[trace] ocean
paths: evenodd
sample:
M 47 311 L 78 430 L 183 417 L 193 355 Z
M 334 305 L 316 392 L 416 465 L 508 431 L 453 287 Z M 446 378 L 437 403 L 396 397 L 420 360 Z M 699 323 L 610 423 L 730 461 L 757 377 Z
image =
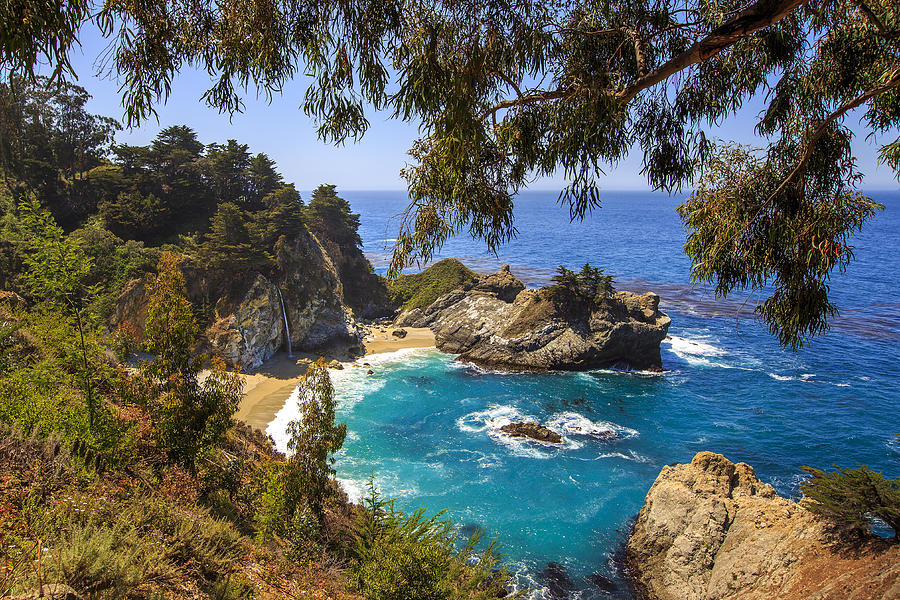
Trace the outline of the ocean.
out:
M 673 323 L 662 346 L 664 374 L 647 374 L 602 370 L 583 373 L 515 374 L 488 372 L 454 361 L 454 357 L 431 350 L 410 350 L 366 357 L 376 374 L 367 376 L 363 367 L 332 371 L 341 421 L 348 424 L 348 437 L 334 467 L 351 496 L 357 496 L 371 476 L 381 492 L 408 510 L 424 505 L 431 513 L 443 509 L 464 537 L 477 530 L 500 542 L 505 564 L 531 598 L 630 598 L 620 554 L 645 495 L 663 465 L 689 461 L 697 451 L 710 450 L 752 465 L 761 479 L 785 496 L 797 497 L 804 475 L 800 466 L 867 465 L 893 479 L 900 471 L 900 353 L 900 299 L 894 295 L 900 263 L 900 192 L 871 192 L 886 207 L 854 240 L 856 259 L 845 274 L 833 277 L 830 291 L 842 312 L 831 330 L 798 352 L 784 351 L 753 316 L 754 296 L 716 300 L 707 288 L 689 283 L 689 262 L 681 250 L 686 235 L 674 210 L 684 197 L 642 192 L 606 192 L 602 207 L 584 221 L 572 223 L 552 192 L 525 192 L 516 201 L 518 237 L 494 256 L 466 236 L 449 241 L 435 260 L 453 255 L 478 272 L 492 272 L 505 262 L 530 287 L 546 284 L 559 264 L 575 270 L 587 261 L 615 276 L 617 289 L 656 290 Z M 343 192 L 360 218 L 364 250 L 378 272 L 384 272 L 406 198 L 403 192 Z M 565 436 L 562 448 L 550 448 L 500 436 L 499 426 L 521 419 L 536 419 Z M 292 397 L 268 430 L 283 445 L 285 423 L 297 414 Z

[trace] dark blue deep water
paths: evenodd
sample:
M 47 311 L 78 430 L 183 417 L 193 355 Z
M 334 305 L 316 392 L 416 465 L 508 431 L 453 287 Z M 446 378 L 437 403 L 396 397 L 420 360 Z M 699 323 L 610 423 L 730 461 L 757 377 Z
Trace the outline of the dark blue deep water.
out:
M 508 566 L 537 598 L 545 594 L 543 572 L 551 561 L 563 566 L 580 598 L 629 598 L 617 556 L 647 491 L 663 464 L 689 461 L 699 450 L 711 450 L 750 464 L 783 495 L 796 496 L 803 475 L 799 467 L 865 464 L 895 478 L 900 472 L 900 408 L 900 302 L 896 294 L 900 244 L 900 192 L 872 193 L 886 208 L 855 238 L 856 260 L 844 275 L 835 276 L 830 289 L 842 312 L 831 331 L 796 353 L 781 349 L 752 315 L 753 298 L 717 300 L 706 290 L 689 284 L 689 262 L 682 252 L 685 234 L 674 210 L 682 198 L 648 193 L 609 192 L 601 209 L 583 223 L 569 223 L 567 210 L 557 205 L 553 192 L 524 193 L 517 201 L 518 238 L 494 257 L 467 237 L 448 242 L 441 256 L 456 256 L 477 271 L 491 271 L 504 262 L 530 286 L 545 283 L 558 264 L 575 269 L 587 261 L 615 275 L 619 289 L 656 290 L 673 322 L 663 346 L 664 375 L 601 372 L 532 375 L 487 373 L 454 362 L 452 356 L 422 350 L 368 357 L 376 374 L 368 377 L 361 368 L 333 372 L 341 419 L 348 424 L 348 438 L 335 466 L 349 489 L 359 489 L 372 474 L 380 490 L 406 508 L 448 509 L 447 515 L 466 534 L 477 528 L 501 542 Z M 398 224 L 393 218 L 406 206 L 403 193 L 347 191 L 344 195 L 361 215 L 361 233 L 367 254 L 382 273 Z M 564 434 L 566 444 L 559 450 L 508 440 L 495 432 L 502 424 L 525 417 L 535 418 Z M 619 589 L 610 592 L 590 582 L 597 574 L 612 579 Z M 289 405 L 270 429 L 273 434 L 292 411 Z M 594 434 L 615 431 L 614 442 Z

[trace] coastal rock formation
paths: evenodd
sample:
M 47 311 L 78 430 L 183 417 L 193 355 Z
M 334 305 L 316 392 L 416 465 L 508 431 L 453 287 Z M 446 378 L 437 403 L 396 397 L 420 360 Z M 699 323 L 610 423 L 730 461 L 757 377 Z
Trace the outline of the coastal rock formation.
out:
M 461 354 L 459 359 L 487 367 L 521 370 L 572 370 L 614 366 L 643 370 L 661 370 L 660 343 L 665 337 L 670 323 L 669 317 L 658 310 L 659 296 L 651 293 L 640 295 L 621 291 L 596 304 L 561 298 L 544 290 L 527 290 L 505 264 L 500 271 L 464 285 L 438 299 L 428 307 L 405 312 L 396 326 L 431 327 L 435 334 L 437 347 L 446 352 Z
M 557 433 L 535 422 L 517 422 L 504 425 L 499 430 L 511 437 L 523 437 L 546 443 L 558 444 L 562 442 L 562 437 Z
M 258 367 L 284 345 L 286 336 L 284 319 L 286 313 L 292 346 L 295 351 L 331 352 L 360 351 L 362 344 L 362 332 L 351 311 L 344 303 L 344 288 L 332 261 L 322 244 L 309 231 L 303 231 L 283 246 L 276 260 L 282 276 L 277 280 L 257 272 L 241 273 L 232 280 L 218 281 L 198 265 L 186 259 L 179 266 L 184 276 L 189 297 L 196 307 L 213 304 L 205 334 L 210 351 L 223 357 L 228 363 L 246 368 Z M 142 278 L 127 282 L 114 306 L 110 319 L 111 328 L 128 323 L 141 340 L 147 312 L 148 292 L 148 279 Z
M 874 541 L 862 547 L 845 548 L 829 537 L 825 521 L 795 502 L 778 496 L 770 485 L 762 483 L 748 464 L 735 464 L 718 454 L 700 451 L 690 463 L 664 467 L 646 497 L 626 549 L 628 562 L 642 596 L 650 600 L 882 600 L 900 598 L 900 545 Z
M 258 275 L 236 309 L 229 314 L 221 315 L 217 307 L 215 322 L 207 329 L 207 336 L 214 352 L 230 363 L 247 367 L 257 367 L 273 355 L 284 342 L 284 321 L 277 289 L 264 275 Z
M 148 291 L 148 283 L 147 278 L 136 278 L 127 282 L 119 295 L 109 319 L 110 325 L 114 327 L 124 326 L 134 331 L 139 340 L 143 338 L 143 334 L 147 313 Z

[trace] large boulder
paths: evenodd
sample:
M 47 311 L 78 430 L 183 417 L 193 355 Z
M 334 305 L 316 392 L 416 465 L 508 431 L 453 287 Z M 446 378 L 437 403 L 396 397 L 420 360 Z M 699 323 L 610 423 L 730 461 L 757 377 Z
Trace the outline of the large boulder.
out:
M 543 426 L 536 422 L 516 422 L 501 426 L 500 431 L 511 437 L 521 437 L 535 440 L 541 442 L 555 444 L 559 444 L 563 441 L 561 435 Z
M 659 296 L 651 293 L 640 295 L 621 291 L 596 304 L 562 297 L 547 290 L 527 290 L 505 265 L 499 272 L 486 276 L 446 294 L 424 309 L 405 315 L 404 325 L 433 328 L 438 349 L 460 355 L 460 359 L 486 367 L 519 370 L 575 370 L 613 366 L 643 370 L 661 370 L 660 343 L 665 337 L 670 323 L 669 317 L 658 310 Z
M 900 545 L 875 543 L 848 552 L 829 536 L 826 522 L 797 503 L 778 496 L 770 485 L 761 482 L 746 463 L 733 463 L 718 453 L 700 452 L 689 463 L 664 467 L 646 497 L 626 549 L 627 560 L 641 596 L 650 600 L 878 600 L 900 599 Z

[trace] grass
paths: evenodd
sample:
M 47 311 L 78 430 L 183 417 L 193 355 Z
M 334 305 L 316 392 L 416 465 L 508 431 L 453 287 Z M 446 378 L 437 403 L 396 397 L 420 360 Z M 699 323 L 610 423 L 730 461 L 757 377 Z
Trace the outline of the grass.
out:
M 388 289 L 392 302 L 403 310 L 427 307 L 440 297 L 465 283 L 473 281 L 477 278 L 476 274 L 466 267 L 458 259 L 448 258 L 434 264 L 420 273 L 400 276 L 389 282 Z

